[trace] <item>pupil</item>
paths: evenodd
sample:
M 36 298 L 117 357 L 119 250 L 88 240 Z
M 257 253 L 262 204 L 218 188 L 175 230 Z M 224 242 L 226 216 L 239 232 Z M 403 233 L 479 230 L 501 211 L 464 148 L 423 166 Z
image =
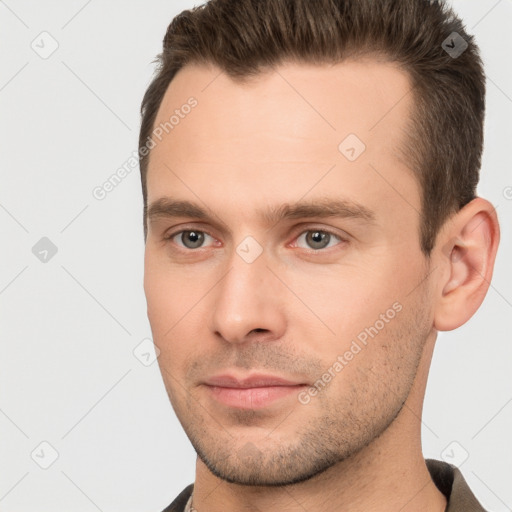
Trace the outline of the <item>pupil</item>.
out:
M 329 235 L 320 231 L 316 231 L 310 233 L 312 244 L 320 244 L 320 248 L 321 248 L 325 247 L 326 243 L 326 240 L 328 240 Z M 319 248 L 318 246 L 314 248 L 317 249 Z
M 190 248 L 195 248 L 199 247 L 202 243 L 204 236 L 202 233 L 193 231 L 189 231 L 183 234 L 185 238 L 183 241 L 185 245 L 186 246 Z

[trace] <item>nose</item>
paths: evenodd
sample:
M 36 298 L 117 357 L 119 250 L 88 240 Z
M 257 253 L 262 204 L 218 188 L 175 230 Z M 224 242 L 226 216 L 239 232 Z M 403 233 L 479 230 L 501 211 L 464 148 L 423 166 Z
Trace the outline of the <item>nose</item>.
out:
M 210 327 L 217 336 L 230 343 L 242 343 L 252 340 L 265 340 L 280 339 L 284 334 L 286 327 L 286 289 L 280 280 L 275 276 L 276 270 L 270 271 L 264 251 L 255 261 L 248 263 L 236 253 L 230 261 L 230 267 L 224 277 L 215 288 L 212 311 L 210 322 Z

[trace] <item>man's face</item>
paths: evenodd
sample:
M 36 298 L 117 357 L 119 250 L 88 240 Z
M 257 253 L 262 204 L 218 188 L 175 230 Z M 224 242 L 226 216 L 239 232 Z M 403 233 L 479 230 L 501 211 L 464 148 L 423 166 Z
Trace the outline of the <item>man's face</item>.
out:
M 215 68 L 187 66 L 178 73 L 166 93 L 154 127 L 176 114 L 181 118 L 152 150 L 147 180 L 149 216 L 145 261 L 145 289 L 154 342 L 160 351 L 159 364 L 170 400 L 201 461 L 217 476 L 237 483 L 267 485 L 302 481 L 351 456 L 380 435 L 396 419 L 411 389 L 427 338 L 433 331 L 428 269 L 419 244 L 420 189 L 400 156 L 398 146 L 404 142 L 412 103 L 408 76 L 391 64 L 368 60 L 328 66 L 285 65 L 247 84 L 237 84 Z M 346 201 L 346 207 L 333 216 L 323 216 L 304 209 L 291 216 L 266 218 L 263 213 L 302 203 L 320 207 L 330 201 Z M 189 202 L 206 211 L 205 219 L 182 212 L 177 217 L 163 214 L 162 199 Z M 263 381 L 243 382 L 245 378 L 262 374 L 291 381 L 287 387 Z M 192 108 L 182 108 L 192 96 L 198 103 Z

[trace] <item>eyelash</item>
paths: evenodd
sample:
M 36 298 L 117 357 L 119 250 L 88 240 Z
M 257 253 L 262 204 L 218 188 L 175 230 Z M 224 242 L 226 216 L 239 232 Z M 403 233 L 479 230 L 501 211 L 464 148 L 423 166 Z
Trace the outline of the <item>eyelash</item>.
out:
M 306 233 L 315 232 L 325 233 L 336 238 L 341 242 L 336 245 L 341 245 L 349 241 L 338 234 L 328 229 L 311 227 L 311 228 L 300 231 L 297 236 L 293 239 L 296 240 L 302 235 Z M 183 233 L 192 231 L 208 235 L 215 240 L 215 237 L 206 231 L 191 227 L 189 228 L 181 229 L 164 236 L 163 240 L 167 242 L 172 241 L 173 238 Z M 328 247 L 328 248 L 303 250 L 314 254 L 322 252 L 327 252 L 334 247 Z M 184 252 L 197 252 L 206 247 L 200 247 L 196 249 L 189 249 L 177 245 L 178 249 Z

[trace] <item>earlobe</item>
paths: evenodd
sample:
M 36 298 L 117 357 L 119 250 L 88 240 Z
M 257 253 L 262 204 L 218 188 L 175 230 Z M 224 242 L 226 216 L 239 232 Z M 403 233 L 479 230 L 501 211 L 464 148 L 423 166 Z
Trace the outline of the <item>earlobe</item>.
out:
M 499 225 L 495 210 L 491 203 L 481 198 L 476 198 L 459 211 L 450 221 L 448 229 L 444 231 L 439 242 L 442 248 L 437 253 L 438 264 L 443 270 L 443 279 L 440 283 L 434 317 L 434 328 L 440 331 L 447 331 L 455 329 L 467 322 L 482 304 L 490 284 L 497 250 L 499 242 Z

